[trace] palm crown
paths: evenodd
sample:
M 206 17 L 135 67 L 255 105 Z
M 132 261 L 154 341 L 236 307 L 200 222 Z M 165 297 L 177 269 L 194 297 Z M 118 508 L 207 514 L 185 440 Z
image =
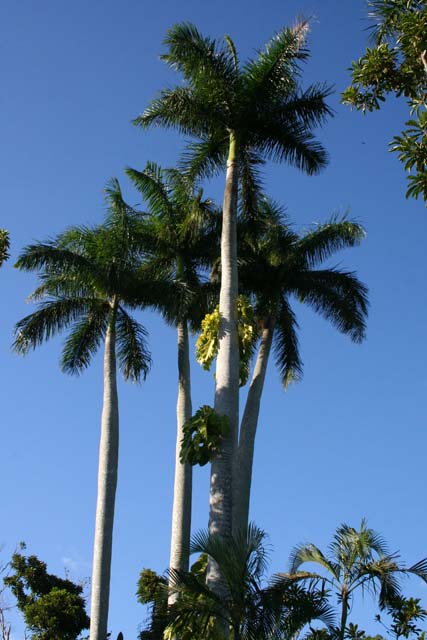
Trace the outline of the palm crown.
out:
M 343 640 L 346 628 L 347 616 L 354 593 L 357 589 L 367 590 L 374 594 L 378 594 L 380 606 L 383 607 L 393 602 L 400 594 L 399 577 L 403 575 L 414 574 L 427 583 L 427 562 L 426 558 L 409 567 L 399 561 L 399 555 L 390 553 L 384 540 L 377 532 L 367 527 L 367 522 L 363 519 L 358 530 L 346 524 L 341 525 L 337 530 L 329 547 L 329 555 L 325 555 L 315 544 L 304 544 L 296 546 L 291 554 L 289 572 L 278 578 L 293 581 L 309 581 L 313 584 L 321 581 L 335 591 L 341 604 L 341 625 L 338 631 L 338 637 Z M 324 570 L 320 573 L 302 569 L 302 565 L 307 563 L 316 564 Z
M 61 367 L 65 372 L 78 373 L 89 365 L 92 355 L 98 348 L 106 333 L 109 323 L 114 320 L 116 332 L 118 362 L 125 378 L 137 381 L 148 373 L 150 356 L 146 346 L 146 330 L 129 315 L 126 307 L 134 308 L 140 300 L 148 301 L 155 288 L 154 283 L 142 281 L 139 271 L 141 255 L 139 234 L 141 223 L 140 216 L 124 202 L 118 182 L 114 179 L 107 189 L 108 211 L 104 225 L 92 228 L 72 228 L 50 242 L 31 245 L 25 248 L 16 265 L 19 269 L 39 272 L 42 283 L 32 295 L 33 300 L 42 300 L 37 311 L 21 320 L 16 326 L 15 350 L 23 354 L 67 328 L 72 327 L 62 352 Z
M 204 572 L 199 576 L 194 570 L 190 573 L 172 571 L 172 589 L 176 590 L 183 596 L 170 611 L 169 637 L 176 634 L 185 640 L 196 636 L 218 638 L 218 629 L 213 622 L 220 617 L 233 640 L 260 640 L 289 638 L 298 633 L 304 625 L 315 619 L 322 621 L 331 629 L 334 622 L 333 613 L 321 593 L 315 590 L 308 592 L 296 585 L 278 583 L 274 580 L 265 582 L 265 576 L 268 565 L 268 557 L 265 532 L 250 523 L 245 532 L 235 535 L 226 542 L 217 535 L 201 531 L 193 537 L 190 552 L 210 557 L 219 565 L 225 585 L 224 596 L 219 596 L 206 585 Z
M 176 128 L 184 134 L 196 137 L 198 141 L 188 145 L 187 160 L 191 160 L 192 171 L 205 176 L 226 161 L 231 133 L 234 137 L 238 147 L 238 156 L 243 165 L 257 165 L 265 159 L 286 161 L 309 173 L 315 173 L 325 165 L 328 157 L 321 144 L 314 140 L 311 129 L 323 121 L 332 112 L 324 102 L 330 90 L 323 84 L 314 84 L 304 91 L 298 86 L 299 64 L 309 56 L 304 47 L 307 24 L 303 22 L 292 29 L 283 27 L 267 44 L 257 57 L 240 65 L 233 42 L 227 36 L 222 43 L 204 36 L 190 22 L 173 26 L 164 41 L 169 50 L 161 57 L 170 67 L 180 72 L 187 83 L 183 86 L 164 90 L 134 122 L 145 128 L 155 125 Z
M 144 219 L 141 241 L 144 248 L 145 261 L 141 272 L 147 279 L 152 275 L 158 278 L 162 277 L 181 285 L 176 287 L 175 304 L 171 306 L 166 299 L 164 305 L 158 305 L 166 320 L 174 324 L 180 319 L 187 319 L 194 329 L 198 328 L 207 308 L 208 301 L 214 296 L 216 288 L 203 281 L 203 275 L 219 252 L 219 213 L 211 199 L 203 197 L 203 190 L 178 169 L 163 169 L 156 164 L 149 162 L 143 172 L 128 168 L 127 173 L 148 204 L 149 210 Z

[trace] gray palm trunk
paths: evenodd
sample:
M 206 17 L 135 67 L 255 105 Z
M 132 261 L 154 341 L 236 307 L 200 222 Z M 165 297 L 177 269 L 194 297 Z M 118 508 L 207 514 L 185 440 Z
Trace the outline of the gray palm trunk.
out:
M 211 463 L 209 532 L 224 537 L 230 536 L 232 528 L 232 476 L 233 458 L 237 443 L 239 403 L 239 353 L 237 323 L 237 304 L 238 286 L 237 263 L 237 211 L 238 165 L 236 154 L 236 143 L 233 135 L 230 135 L 230 149 L 228 161 L 223 205 L 221 247 L 221 281 L 219 310 L 220 314 L 219 335 L 219 348 L 217 358 L 215 384 L 215 412 L 229 418 L 230 432 L 223 440 L 220 450 Z M 208 567 L 207 582 L 210 588 L 220 595 L 224 595 L 224 587 L 218 566 L 211 560 Z
M 118 463 L 119 435 L 119 418 L 116 374 L 115 333 L 115 308 L 113 308 L 105 339 L 104 368 L 104 391 L 99 454 L 98 483 L 93 562 L 91 588 L 91 609 L 90 640 L 106 640 L 107 634 L 113 529 Z
M 178 348 L 178 375 L 177 426 L 174 490 L 172 521 L 170 561 L 170 568 L 187 572 L 189 564 L 188 552 L 190 543 L 192 498 L 192 467 L 189 463 L 182 464 L 180 460 L 181 443 L 183 436 L 183 426 L 192 417 L 192 411 L 190 371 L 189 342 L 187 320 L 179 322 L 177 326 Z M 175 592 L 170 595 L 168 604 L 173 604 L 179 595 Z
M 246 529 L 249 521 L 250 493 L 251 488 L 255 441 L 260 409 L 260 405 L 274 330 L 274 321 L 271 317 L 264 325 L 261 336 L 261 340 L 246 402 L 240 429 L 239 444 L 235 459 L 233 485 L 233 535 Z

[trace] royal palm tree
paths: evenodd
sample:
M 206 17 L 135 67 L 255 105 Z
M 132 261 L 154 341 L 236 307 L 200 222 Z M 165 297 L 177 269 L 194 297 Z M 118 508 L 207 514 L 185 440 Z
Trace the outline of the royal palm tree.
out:
M 296 546 L 291 554 L 289 572 L 277 575 L 278 582 L 309 582 L 312 586 L 321 584 L 336 593 L 338 602 L 341 607 L 340 625 L 336 631 L 336 637 L 341 640 L 346 637 L 347 620 L 354 593 L 358 590 L 371 592 L 374 596 L 378 594 L 380 608 L 396 601 L 400 594 L 399 577 L 414 574 L 427 583 L 427 557 L 408 568 L 401 561 L 398 553 L 390 553 L 384 540 L 377 532 L 367 527 L 367 522 L 363 519 L 358 530 L 346 524 L 341 525 L 336 531 L 329 547 L 329 554 L 325 555 L 315 544 L 304 544 Z M 303 569 L 302 565 L 307 563 L 314 564 L 320 567 L 321 572 Z
M 0 229 L 0 267 L 9 257 L 9 251 L 10 243 L 9 234 L 5 229 Z
M 119 418 L 116 373 L 117 364 L 125 379 L 137 382 L 144 379 L 149 369 L 150 359 L 146 344 L 146 331 L 128 312 L 126 307 L 134 308 L 141 299 L 141 291 L 158 291 L 158 283 L 142 282 L 139 274 L 140 260 L 139 236 L 140 216 L 123 201 L 119 183 L 113 179 L 107 189 L 108 212 L 104 224 L 93 228 L 73 228 L 51 241 L 27 246 L 23 251 L 16 265 L 20 270 L 39 272 L 41 284 L 33 295 L 33 299 L 42 299 L 37 310 L 17 323 L 14 349 L 19 353 L 25 354 L 56 334 L 69 329 L 62 353 L 61 367 L 64 372 L 78 374 L 89 366 L 92 356 L 104 342 L 104 391 L 98 473 L 98 487 L 91 592 L 91 617 L 90 640 L 106 640 L 107 630 L 113 527 L 119 446 Z
M 302 365 L 299 353 L 296 317 L 291 305 L 292 298 L 296 298 L 330 321 L 339 331 L 349 336 L 356 344 L 364 339 L 367 311 L 367 289 L 353 273 L 335 268 L 319 268 L 322 263 L 338 250 L 359 244 L 365 234 L 362 226 L 346 219 L 333 219 L 300 236 L 287 226 L 282 207 L 264 198 L 259 204 L 257 211 L 250 219 L 243 219 L 239 233 L 241 240 L 240 281 L 241 290 L 252 297 L 259 336 L 258 351 L 240 428 L 238 448 L 235 463 L 233 514 L 233 530 L 246 527 L 248 522 L 250 494 L 255 441 L 264 382 L 271 349 L 275 348 L 276 362 L 284 388 L 292 381 L 300 379 L 302 372 Z
M 308 591 L 288 581 L 266 581 L 265 576 L 268 565 L 268 555 L 265 543 L 265 533 L 251 523 L 244 533 L 233 535 L 226 540 L 216 534 L 201 532 L 193 537 L 190 553 L 204 554 L 215 560 L 221 571 L 224 582 L 224 595 L 220 596 L 206 585 L 204 574 L 171 571 L 172 589 L 183 596 L 169 610 L 170 622 L 165 636 L 175 636 L 185 640 L 196 638 L 219 638 L 216 620 L 221 619 L 232 640 L 282 640 L 294 637 L 307 624 L 316 619 L 322 621 L 331 631 L 334 625 L 334 616 L 323 595 L 315 589 Z
M 215 410 L 229 419 L 230 433 L 212 462 L 209 527 L 211 532 L 224 536 L 230 535 L 232 520 L 232 463 L 237 440 L 238 423 L 239 361 L 237 326 L 237 302 L 238 291 L 236 231 L 239 177 L 244 178 L 247 192 L 255 174 L 252 170 L 268 159 L 287 162 L 311 174 L 318 172 L 328 162 L 325 150 L 313 137 L 312 130 L 331 113 L 324 101 L 330 90 L 323 85 L 313 85 L 303 92 L 298 85 L 299 63 L 308 57 L 304 46 L 307 24 L 303 22 L 292 29 L 282 28 L 255 58 L 241 66 L 232 40 L 227 36 L 222 43 L 201 35 L 193 24 L 184 23 L 174 26 L 164 39 L 168 49 L 163 58 L 168 65 L 183 75 L 185 83 L 179 87 L 164 90 L 134 122 L 144 128 L 156 125 L 175 129 L 196 139 L 188 148 L 187 159 L 195 173 L 206 176 L 220 168 L 227 167 L 223 205 L 221 249 L 222 270 L 220 296 L 220 341 L 216 373 Z M 220 589 L 221 577 L 212 564 L 208 579 Z
M 175 169 L 162 169 L 154 163 L 148 163 L 143 172 L 128 168 L 127 173 L 150 207 L 144 223 L 144 247 L 146 256 L 143 270 L 147 278 L 150 273 L 172 279 L 182 284 L 183 296 L 178 305 L 178 314 L 170 311 L 169 306 L 162 310 L 166 320 L 176 326 L 178 342 L 178 382 L 176 451 L 170 561 L 170 568 L 178 570 L 188 571 L 188 553 L 191 531 L 192 465 L 180 461 L 181 444 L 184 424 L 192 417 L 189 342 L 189 324 L 192 329 L 198 328 L 206 310 L 206 302 L 212 287 L 201 281 L 200 270 L 207 269 L 218 253 L 219 217 L 211 199 L 203 199 L 203 192 L 181 172 Z

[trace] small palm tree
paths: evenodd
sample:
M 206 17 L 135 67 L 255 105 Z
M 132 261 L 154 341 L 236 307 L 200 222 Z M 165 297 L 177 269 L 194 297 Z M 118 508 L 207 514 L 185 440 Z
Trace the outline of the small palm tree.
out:
M 334 623 L 334 616 L 322 593 L 314 589 L 307 591 L 297 585 L 275 579 L 265 582 L 268 560 L 265 532 L 251 523 L 244 532 L 225 540 L 217 535 L 201 532 L 194 536 L 190 549 L 190 553 L 205 554 L 216 562 L 221 571 L 224 596 L 219 596 L 205 584 L 205 574 L 171 571 L 172 588 L 183 596 L 170 609 L 170 623 L 165 635 L 171 637 L 175 636 L 185 640 L 196 638 L 222 638 L 220 629 L 233 640 L 283 640 L 293 637 L 307 624 L 316 618 L 332 630 Z
M 175 129 L 196 139 L 188 148 L 187 159 L 193 174 L 205 176 L 221 168 L 226 168 L 222 223 L 221 256 L 222 270 L 219 308 L 220 316 L 220 337 L 216 371 L 215 410 L 229 419 L 231 430 L 213 461 L 211 469 L 209 527 L 211 532 L 226 536 L 232 532 L 232 460 L 237 442 L 239 385 L 239 358 L 237 324 L 238 275 L 237 270 L 237 216 L 239 177 L 248 195 L 255 180 L 257 167 L 266 160 L 286 161 L 310 174 L 316 173 L 327 163 L 327 156 L 321 144 L 315 141 L 312 132 L 331 112 L 324 101 L 330 90 L 323 85 L 313 85 L 303 92 L 298 85 L 299 65 L 308 55 L 304 47 L 308 24 L 302 23 L 292 29 L 282 28 L 255 58 L 242 65 L 239 61 L 234 44 L 227 35 L 222 44 L 201 34 L 193 24 L 185 23 L 174 26 L 164 39 L 169 51 L 162 57 L 168 65 L 183 75 L 185 84 L 176 88 L 164 90 L 135 121 L 136 125 L 146 128 L 157 125 Z M 222 579 L 212 564 L 208 579 L 219 586 Z
M 96 512 L 94 551 L 91 590 L 91 640 L 105 640 L 107 633 L 113 527 L 119 446 L 119 421 L 116 371 L 117 363 L 125 378 L 137 382 L 145 378 L 150 366 L 150 356 L 147 350 L 145 329 L 130 316 L 126 307 L 134 308 L 141 299 L 141 291 L 158 290 L 158 283 L 142 282 L 139 272 L 140 260 L 139 237 L 140 217 L 123 201 L 119 183 L 113 179 L 107 189 L 108 212 L 104 224 L 94 228 L 72 228 L 51 242 L 32 245 L 24 249 L 16 265 L 21 270 L 38 272 L 42 283 L 33 295 L 33 299 L 41 299 L 38 310 L 17 323 L 14 349 L 19 353 L 25 354 L 56 334 L 70 328 L 62 353 L 61 367 L 64 372 L 78 374 L 88 367 L 92 356 L 104 342 L 104 391 L 98 473 L 98 492 Z
M 368 305 L 366 288 L 353 273 L 335 268 L 319 268 L 323 262 L 340 249 L 358 245 L 366 233 L 361 226 L 346 219 L 333 219 L 300 236 L 288 226 L 282 207 L 265 198 L 260 200 L 249 216 L 243 215 L 239 225 L 240 250 L 239 266 L 240 290 L 249 296 L 253 304 L 259 340 L 258 351 L 240 427 L 239 440 L 234 468 L 233 489 L 233 531 L 246 528 L 248 522 L 255 440 L 265 377 L 271 350 L 275 349 L 276 363 L 284 388 L 301 378 L 302 368 L 298 340 L 298 324 L 292 306 L 292 299 L 296 298 L 330 321 L 336 328 L 357 343 L 363 341 Z
M 334 591 L 341 606 L 340 626 L 336 629 L 336 637 L 340 640 L 344 640 L 346 632 L 347 620 L 354 592 L 358 590 L 367 591 L 379 596 L 379 606 L 383 608 L 397 599 L 400 595 L 399 576 L 414 574 L 427 583 L 427 557 L 408 568 L 401 563 L 399 555 L 389 553 L 386 543 L 378 533 L 367 527 L 366 521 L 362 520 L 359 530 L 344 524 L 337 528 L 329 548 L 329 555 L 325 555 L 315 544 L 304 544 L 296 546 L 291 554 L 289 572 L 280 575 L 279 580 L 295 582 L 308 582 L 312 585 L 321 583 Z M 321 573 L 300 568 L 307 563 L 318 565 L 322 569 Z
M 147 278 L 149 274 L 174 280 L 182 285 L 182 295 L 176 303 L 178 313 L 169 307 L 161 309 L 167 321 L 176 326 L 178 341 L 178 383 L 176 452 L 170 562 L 170 568 L 178 570 L 188 570 L 188 548 L 190 543 L 191 525 L 192 465 L 180 461 L 181 444 L 184 424 L 192 417 L 189 344 L 189 327 L 196 330 L 207 310 L 206 305 L 212 287 L 201 281 L 200 270 L 208 268 L 219 250 L 219 216 L 211 199 L 204 199 L 202 190 L 177 169 L 162 169 L 154 163 L 148 163 L 143 172 L 128 168 L 127 173 L 150 207 L 144 222 L 144 239 L 145 259 L 143 271 Z

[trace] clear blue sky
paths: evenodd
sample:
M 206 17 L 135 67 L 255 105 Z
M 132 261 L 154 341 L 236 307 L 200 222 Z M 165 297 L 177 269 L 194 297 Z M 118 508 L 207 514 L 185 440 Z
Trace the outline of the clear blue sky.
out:
M 243 58 L 262 45 L 277 29 L 302 15 L 312 17 L 311 58 L 304 72 L 304 82 L 327 81 L 337 88 L 330 101 L 337 116 L 318 133 L 332 155 L 330 165 L 320 177 L 309 178 L 284 166 L 268 166 L 265 177 L 267 192 L 285 204 L 298 229 L 347 209 L 367 227 L 368 236 L 362 247 L 338 256 L 341 265 L 355 270 L 370 287 L 371 311 L 366 344 L 356 347 L 313 313 L 297 308 L 305 373 L 303 382 L 284 393 L 271 365 L 263 402 L 257 443 L 251 517 L 269 532 L 273 547 L 272 570 L 284 569 L 291 546 L 303 540 L 325 545 L 340 522 L 356 525 L 364 515 L 410 563 L 427 554 L 425 481 L 427 393 L 426 351 L 427 297 L 425 251 L 427 213 L 422 203 L 404 201 L 405 181 L 402 166 L 387 151 L 387 142 L 399 131 L 406 116 L 405 105 L 391 100 L 380 113 L 364 117 L 339 105 L 339 93 L 347 86 L 349 62 L 362 52 L 366 41 L 365 0 L 271 0 L 267 2 L 232 0 L 164 2 L 120 1 L 5 0 L 0 6 L 1 115 L 0 122 L 1 227 L 10 229 L 14 259 L 25 244 L 57 233 L 70 224 L 98 222 L 103 215 L 103 186 L 110 176 L 121 177 L 128 200 L 135 205 L 139 200 L 123 177 L 124 165 L 142 168 L 149 159 L 171 166 L 178 156 L 182 142 L 175 134 L 156 131 L 144 135 L 129 123 L 161 88 L 179 81 L 159 60 L 165 31 L 177 21 L 190 20 L 212 36 L 231 34 Z M 13 324 L 32 309 L 23 302 L 34 286 L 34 278 L 13 270 L 13 259 L 0 271 L 2 302 L 0 339 L 2 450 L 0 470 L 2 491 L 0 541 L 4 546 L 1 556 L 5 560 L 20 540 L 60 575 L 67 568 L 74 579 L 90 576 L 102 386 L 101 358 L 77 380 L 58 371 L 59 339 L 23 359 L 10 352 Z M 127 640 L 134 638 L 145 613 L 135 598 L 137 575 L 143 566 L 163 571 L 168 564 L 175 431 L 176 351 L 174 332 L 153 315 L 144 314 L 155 365 L 143 387 L 120 384 L 121 449 L 112 581 L 110 624 L 114 639 L 121 629 Z M 194 529 L 207 526 L 208 471 L 195 471 Z M 194 367 L 194 407 L 212 401 L 213 376 Z M 220 199 L 221 180 L 207 186 L 206 193 Z M 369 607 L 360 614 L 367 629 L 375 631 Z M 22 627 L 15 621 L 13 638 L 23 638 Z M 425 594 L 424 588 L 411 583 L 410 593 Z

